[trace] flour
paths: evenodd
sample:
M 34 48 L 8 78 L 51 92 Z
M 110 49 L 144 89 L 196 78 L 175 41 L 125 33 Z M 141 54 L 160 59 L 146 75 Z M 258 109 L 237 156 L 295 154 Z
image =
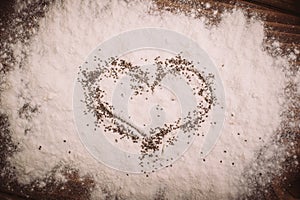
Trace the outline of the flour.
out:
M 12 136 L 15 143 L 19 142 L 20 152 L 15 153 L 9 160 L 16 169 L 18 181 L 25 184 L 37 178 L 41 178 L 59 163 L 67 164 L 79 169 L 79 173 L 92 175 L 96 183 L 92 199 L 104 198 L 102 187 L 106 186 L 113 194 L 132 199 L 145 199 L 154 196 L 158 190 L 164 189 L 166 197 L 173 199 L 195 198 L 204 199 L 231 199 L 248 192 L 249 183 L 243 176 L 244 171 L 252 166 L 258 151 L 265 146 L 269 146 L 263 166 L 257 163 L 251 172 L 254 176 L 258 176 L 258 171 L 266 177 L 261 180 L 264 184 L 272 180 L 272 176 L 267 176 L 269 171 L 280 171 L 281 164 L 284 160 L 284 146 L 273 144 L 272 140 L 280 123 L 281 104 L 283 100 L 282 92 L 286 78 L 281 69 L 289 63 L 286 58 L 272 57 L 262 50 L 264 37 L 263 22 L 256 20 L 247 20 L 242 11 L 238 10 L 223 14 L 221 22 L 217 26 L 207 27 L 205 20 L 179 14 L 163 13 L 148 13 L 152 3 L 135 1 L 128 4 L 124 1 L 115 0 L 111 1 L 69 1 L 54 4 L 45 17 L 39 21 L 40 29 L 31 39 L 29 45 L 14 45 L 14 57 L 22 58 L 22 50 L 28 54 L 26 61 L 22 63 L 22 68 L 16 68 L 7 75 L 7 88 L 1 95 L 3 108 L 9 115 L 9 119 L 12 123 Z M 149 176 L 123 173 L 109 168 L 98 162 L 90 155 L 80 141 L 74 124 L 72 102 L 74 82 L 77 76 L 78 68 L 93 49 L 100 43 L 121 32 L 144 27 L 160 27 L 179 32 L 196 41 L 209 55 L 218 69 L 224 86 L 226 97 L 226 117 L 220 138 L 211 153 L 204 159 L 200 157 L 199 152 L 203 138 L 196 139 L 188 151 L 170 167 L 159 170 Z M 31 108 L 36 108 L 36 113 L 28 112 L 29 117 L 20 117 L 19 111 L 27 102 Z M 300 52 L 296 50 L 292 58 Z M 271 160 L 276 154 L 276 161 Z M 207 3 L 206 8 L 211 6 Z

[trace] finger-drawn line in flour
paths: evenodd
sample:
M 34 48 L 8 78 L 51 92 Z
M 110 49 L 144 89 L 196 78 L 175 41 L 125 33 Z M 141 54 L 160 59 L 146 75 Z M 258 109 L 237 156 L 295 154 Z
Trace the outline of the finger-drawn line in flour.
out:
M 213 147 L 220 134 L 224 119 L 225 105 L 224 90 L 216 68 L 208 56 L 195 42 L 181 34 L 166 29 L 154 28 L 145 28 L 122 33 L 102 43 L 93 51 L 84 64 L 80 68 L 74 90 L 73 102 L 74 114 L 78 132 L 82 142 L 90 153 L 99 161 L 108 166 L 118 170 L 136 173 L 142 173 L 153 172 L 164 167 L 169 166 L 185 152 L 192 143 L 201 130 L 201 125 L 211 116 L 212 123 L 206 132 L 202 147 L 199 151 L 199 156 L 205 157 Z M 163 59 L 159 55 L 152 60 L 141 58 L 145 60 L 147 64 L 136 64 L 121 57 L 136 51 L 141 51 L 147 49 L 166 51 L 173 55 Z M 161 99 L 169 96 L 170 102 L 166 103 L 166 99 L 155 102 L 157 105 L 144 104 L 149 102 L 157 96 Z M 168 117 L 177 109 L 179 116 L 171 122 Z M 140 123 L 139 120 L 150 113 L 151 121 Z M 143 111 L 144 107 L 149 107 L 148 111 Z M 133 111 L 133 116 L 128 113 Z

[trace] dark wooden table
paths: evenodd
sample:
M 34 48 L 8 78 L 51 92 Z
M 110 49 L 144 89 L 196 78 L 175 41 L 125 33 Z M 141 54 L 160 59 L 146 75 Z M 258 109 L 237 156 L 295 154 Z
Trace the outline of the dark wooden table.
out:
M 187 10 L 200 3 L 201 2 L 208 2 L 215 8 L 217 8 L 221 11 L 225 9 L 230 9 L 236 6 L 244 8 L 250 15 L 257 14 L 261 16 L 265 23 L 265 29 L 269 40 L 276 39 L 281 42 L 283 49 L 283 53 L 287 55 L 295 48 L 300 49 L 300 1 L 294 0 L 233 0 L 218 0 L 214 1 L 210 0 L 190 0 L 186 1 L 180 0 L 151 0 L 156 3 L 160 9 L 165 9 L 167 6 L 170 11 L 174 8 L 183 8 Z M 49 189 L 35 192 L 30 192 L 30 187 L 26 188 L 15 183 L 13 184 L 14 190 L 13 192 L 6 188 L 5 181 L 11 181 L 12 177 L 8 176 L 0 179 L 0 199 L 9 200 L 9 199 L 16 200 L 27 198 L 25 194 L 29 194 L 29 199 L 86 199 L 88 196 L 89 187 L 82 187 L 82 182 L 75 170 L 68 181 L 67 189 L 68 187 L 71 191 L 67 192 L 61 191 L 53 185 L 48 185 Z M 265 199 L 300 199 L 300 181 L 299 168 L 290 170 L 283 176 L 289 177 L 287 181 L 283 182 L 282 177 L 278 177 L 271 186 L 273 196 L 265 196 Z M 0 19 L 5 21 L 12 12 L 13 1 L 7 0 L 2 0 L 0 3 Z M 290 64 L 295 67 L 291 70 L 299 71 L 300 57 L 298 55 L 297 60 Z M 93 180 L 87 177 L 83 180 L 87 186 L 93 186 Z M 296 120 L 300 120 L 300 107 L 293 107 L 296 112 Z M 6 158 L 5 145 L 1 149 L 0 157 Z M 3 132 L 0 136 L 0 142 L 9 142 L 9 137 L 4 139 Z M 0 131 L 4 131 L 7 130 L 3 128 L 5 123 L 0 123 Z M 51 0 L 40 0 L 41 4 L 45 3 L 46 4 L 51 2 Z M 292 130 L 293 133 L 300 135 L 300 130 Z M 4 167 L 4 159 L 1 159 L 0 166 Z M 200 14 L 209 15 L 209 11 Z M 299 150 L 298 152 L 298 158 L 300 158 Z M 288 128 L 282 131 L 287 132 Z M 37 13 L 37 15 L 42 15 L 41 13 Z M 9 24 L 9 21 L 4 22 Z

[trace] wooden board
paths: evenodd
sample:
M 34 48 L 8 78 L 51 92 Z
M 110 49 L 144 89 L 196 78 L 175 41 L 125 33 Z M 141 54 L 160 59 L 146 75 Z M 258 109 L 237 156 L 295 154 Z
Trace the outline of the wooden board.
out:
M 159 6 L 163 9 L 163 8 L 168 6 L 170 10 L 172 7 L 185 7 L 188 9 L 202 2 L 209 2 L 212 6 L 221 10 L 230 9 L 234 8 L 235 6 L 244 8 L 250 15 L 257 14 L 263 17 L 265 24 L 267 37 L 271 40 L 273 37 L 281 42 L 285 54 L 287 55 L 295 48 L 300 49 L 300 1 L 292 0 L 237 0 L 233 1 L 229 0 L 218 0 L 214 1 L 206 0 L 191 0 L 187 1 L 171 0 L 152 0 Z M 81 188 L 82 182 L 79 181 L 79 177 L 75 174 L 68 181 L 70 188 L 75 192 L 63 193 L 65 192 L 55 188 L 50 191 L 41 191 L 31 194 L 30 198 L 37 199 L 40 197 L 44 199 L 49 195 L 54 195 L 54 199 L 83 199 L 87 198 L 88 187 Z M 292 172 L 284 175 L 289 178 L 290 189 L 282 187 L 281 177 L 278 177 L 278 180 L 273 183 L 271 190 L 272 190 L 274 195 L 266 198 L 267 199 L 295 199 L 295 196 L 300 195 L 295 188 L 300 188 L 299 182 L 300 176 L 292 170 Z M 9 200 L 7 199 L 17 200 L 26 198 L 25 194 L 28 188 L 23 188 L 16 184 L 15 185 L 14 192 L 8 191 L 4 184 L 0 185 L 0 199 Z M 12 11 L 13 1 L 7 0 L 0 3 L 0 15 L 2 19 L 6 19 L 10 12 Z M 299 55 L 296 62 L 292 63 L 296 70 L 299 70 L 300 60 Z M 83 181 L 87 184 L 93 185 L 93 182 L 88 177 Z M 11 181 L 9 176 L 4 178 L 0 178 L 0 182 Z M 0 141 L 8 141 L 7 138 L 0 138 Z M 207 13 L 201 13 L 208 15 L 212 14 L 208 10 Z M 298 150 L 298 159 L 300 156 Z M 79 195 L 84 194 L 83 197 Z M 0 130 L 3 131 L 2 127 Z

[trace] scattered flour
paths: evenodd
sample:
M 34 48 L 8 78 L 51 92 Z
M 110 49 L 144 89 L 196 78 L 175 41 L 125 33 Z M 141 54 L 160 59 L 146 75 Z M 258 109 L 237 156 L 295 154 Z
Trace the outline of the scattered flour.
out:
M 231 13 L 224 13 L 219 26 L 207 27 L 204 20 L 194 18 L 178 14 L 164 13 L 149 13 L 150 3 L 135 1 L 128 3 L 116 0 L 80 1 L 67 0 L 63 3 L 54 4 L 45 17 L 40 20 L 40 30 L 31 38 L 30 45 L 16 45 L 14 55 L 22 58 L 21 52 L 25 50 L 28 56 L 23 66 L 10 72 L 7 79 L 7 88 L 1 95 L 3 107 L 12 122 L 12 132 L 13 140 L 20 143 L 20 150 L 9 160 L 15 168 L 20 183 L 28 183 L 32 180 L 42 177 L 59 163 L 68 164 L 77 168 L 83 174 L 89 174 L 96 180 L 96 187 L 93 192 L 93 199 L 103 198 L 102 185 L 106 185 L 110 190 L 123 197 L 134 199 L 145 199 L 151 197 L 161 188 L 165 189 L 167 197 L 171 199 L 197 198 L 202 199 L 231 199 L 242 193 L 247 191 L 247 180 L 242 177 L 244 172 L 252 163 L 258 150 L 270 143 L 279 125 L 282 100 L 282 93 L 285 77 L 281 69 L 283 65 L 288 65 L 286 60 L 269 56 L 262 48 L 264 34 L 262 22 L 252 20 L 248 21 L 241 10 L 235 10 Z M 74 123 L 72 106 L 73 88 L 79 66 L 98 44 L 121 32 L 144 27 L 160 27 L 179 32 L 196 41 L 209 55 L 217 67 L 225 88 L 226 100 L 226 116 L 221 136 L 212 152 L 204 160 L 198 156 L 202 138 L 196 139 L 189 150 L 169 168 L 165 168 L 148 176 L 124 173 L 109 168 L 94 160 L 80 141 Z M 37 112 L 27 118 L 19 116 L 19 110 L 28 102 L 30 108 L 37 108 Z M 280 163 L 269 162 L 262 173 L 280 168 Z M 282 148 L 271 145 L 274 150 L 265 155 L 272 157 L 275 151 L 281 157 Z

